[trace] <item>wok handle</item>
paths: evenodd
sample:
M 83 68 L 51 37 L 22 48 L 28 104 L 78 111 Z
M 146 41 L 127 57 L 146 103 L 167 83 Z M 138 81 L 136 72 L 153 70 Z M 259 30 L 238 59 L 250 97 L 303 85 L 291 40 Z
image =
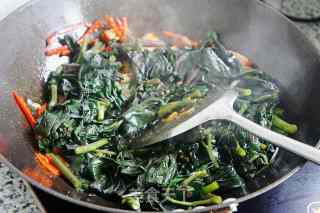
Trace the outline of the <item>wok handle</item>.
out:
M 257 136 L 266 140 L 277 146 L 281 147 L 306 159 L 320 165 L 320 150 L 314 147 L 293 139 L 285 136 L 263 127 L 243 117 L 231 109 L 230 108 L 228 115 L 226 119 L 238 125 Z

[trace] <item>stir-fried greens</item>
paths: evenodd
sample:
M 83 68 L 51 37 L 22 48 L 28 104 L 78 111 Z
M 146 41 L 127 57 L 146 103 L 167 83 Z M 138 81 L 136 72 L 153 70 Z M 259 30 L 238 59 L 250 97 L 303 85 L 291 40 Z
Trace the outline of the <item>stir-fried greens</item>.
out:
M 263 140 L 227 121 L 215 121 L 209 122 L 182 135 L 162 143 L 139 149 L 129 149 L 130 141 L 141 134 L 147 129 L 162 123 L 169 123 L 181 116 L 187 115 L 207 94 L 228 86 L 237 79 L 239 82 L 236 87 L 240 94 L 234 107 L 237 112 L 263 126 L 286 135 L 295 134 L 297 127 L 283 120 L 283 110 L 279 107 L 279 89 L 270 76 L 260 71 L 244 56 L 226 49 L 220 42 L 216 33 L 209 33 L 207 39 L 198 44 L 187 37 L 167 32 L 165 33 L 172 43 L 161 40 L 153 34 L 147 34 L 143 39 L 134 39 L 128 32 L 126 19 L 116 20 L 107 16 L 106 22 L 96 21 L 87 27 L 83 36 L 76 38 L 67 34 L 54 36 L 62 47 L 45 51 L 49 58 L 51 55 L 68 56 L 69 63 L 63 64 L 50 74 L 46 81 L 43 98 L 45 105 L 33 104 L 35 118 L 34 131 L 38 140 L 39 152 L 48 159 L 47 164 L 57 168 L 76 189 L 95 193 L 110 200 L 115 200 L 127 207 L 135 210 L 152 209 L 157 210 L 195 207 L 205 205 L 218 204 L 230 196 L 239 196 L 246 193 L 246 187 L 252 179 L 271 164 L 277 148 Z M 18 104 L 26 116 L 32 116 L 24 104 Z

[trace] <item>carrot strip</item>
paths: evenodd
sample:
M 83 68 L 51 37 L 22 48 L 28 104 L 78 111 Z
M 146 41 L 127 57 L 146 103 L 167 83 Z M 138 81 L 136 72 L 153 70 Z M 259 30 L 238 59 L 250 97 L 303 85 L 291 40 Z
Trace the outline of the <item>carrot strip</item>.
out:
M 84 38 L 87 34 L 92 25 L 92 23 L 87 23 L 86 25 L 86 29 L 82 35 L 81 35 L 77 41 L 78 44 L 82 44 L 84 42 Z
M 101 21 L 99 20 L 97 20 L 95 21 L 91 24 L 80 38 L 78 41 L 79 44 L 83 44 L 84 40 L 85 37 L 88 36 L 93 33 L 97 30 L 103 26 Z
M 53 180 L 49 177 L 47 177 L 51 174 L 46 170 L 44 170 L 38 166 L 37 167 L 33 169 L 30 167 L 24 168 L 22 171 L 24 174 L 36 181 L 42 185 L 48 188 L 51 188 L 53 185 Z
M 241 65 L 247 68 L 252 68 L 253 64 L 251 60 L 245 56 L 239 53 L 234 51 L 230 51 L 236 59 L 238 59 Z
M 106 16 L 104 17 L 107 24 L 111 29 L 116 27 L 115 21 L 114 21 L 113 17 L 109 16 Z
M 107 16 L 105 16 L 106 21 L 109 27 L 113 30 L 116 35 L 120 38 L 122 37 L 122 32 L 117 25 L 113 17 Z
M 52 151 L 53 151 L 54 154 L 58 154 L 62 151 L 58 148 L 56 147 L 54 147 Z M 59 156 L 62 162 L 68 167 L 69 167 L 69 163 L 61 156 Z M 52 165 L 53 161 L 52 163 L 52 157 L 48 154 L 45 155 L 45 156 L 47 159 Z
M 105 30 L 101 33 L 100 38 L 106 45 L 109 41 L 111 39 L 109 37 L 108 32 L 109 31 Z
M 47 157 L 39 153 L 35 153 L 35 159 L 45 168 L 51 173 L 56 176 L 59 176 L 60 174 L 59 168 L 58 170 L 53 164 L 52 166 L 51 162 L 46 158 Z
M 35 117 L 36 119 L 40 117 L 46 109 L 47 107 L 47 103 L 46 103 L 42 105 L 36 109 Z
M 169 31 L 163 31 L 163 33 L 162 31 L 163 35 L 167 36 L 165 37 L 173 38 L 177 36 L 177 34 L 173 32 Z
M 58 35 L 62 35 L 74 30 L 82 26 L 86 26 L 88 25 L 83 22 L 78 22 L 78 23 L 71 25 L 68 26 L 64 28 L 59 31 L 56 31 L 52 33 L 47 37 L 46 42 L 47 46 L 51 45 L 54 41 L 54 40 Z
M 58 55 L 62 56 L 66 56 L 70 54 L 70 51 L 68 47 L 66 46 L 61 46 L 61 47 L 50 49 L 45 50 L 45 55 L 47 56 Z
M 128 30 L 128 21 L 127 17 L 122 17 L 122 19 L 123 25 L 125 30 Z
M 172 39 L 175 45 L 179 46 L 177 47 L 190 46 L 194 48 L 198 47 L 198 42 L 194 41 L 186 36 L 172 32 L 168 31 L 162 31 L 163 35 L 170 39 Z
M 60 52 L 59 56 L 69 56 L 71 52 L 69 49 L 64 49 Z
M 48 36 L 46 40 L 46 44 L 47 46 L 51 45 L 54 41 L 55 37 L 57 36 L 57 32 L 53 32 L 52 34 Z
M 121 26 L 122 36 L 121 34 L 120 41 L 122 42 L 126 40 L 126 36 L 128 32 L 128 22 L 127 17 L 122 17 L 121 22 L 122 23 Z
M 112 47 L 108 46 L 106 47 L 105 47 L 104 51 L 107 52 L 111 52 L 113 50 Z
M 119 30 L 124 30 L 124 25 L 122 21 L 123 20 L 121 20 L 118 18 L 116 18 L 116 24 L 117 28 L 121 29 Z
M 23 114 L 28 122 L 33 129 L 35 127 L 36 121 L 32 114 L 31 110 L 28 107 L 26 103 L 21 96 L 18 96 L 14 90 L 12 93 L 12 97 L 13 96 L 17 106 L 18 106 L 20 110 Z

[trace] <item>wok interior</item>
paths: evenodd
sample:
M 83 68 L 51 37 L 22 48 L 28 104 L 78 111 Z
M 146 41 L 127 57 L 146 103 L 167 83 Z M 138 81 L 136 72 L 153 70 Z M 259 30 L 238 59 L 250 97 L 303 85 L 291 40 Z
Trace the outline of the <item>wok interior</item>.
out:
M 264 71 L 276 78 L 282 88 L 282 104 L 290 113 L 289 119 L 299 124 L 300 130 L 298 138 L 312 145 L 316 144 L 319 130 L 316 123 L 320 120 L 320 113 L 317 109 L 320 103 L 316 93 L 320 87 L 318 83 L 320 77 L 317 71 L 320 64 L 318 60 L 318 54 L 315 49 L 301 34 L 293 25 L 276 13 L 254 1 L 228 0 L 223 1 L 219 0 L 206 1 L 180 0 L 173 1 L 167 0 L 98 0 L 94 1 L 78 0 L 34 1 L 13 13 L 0 23 L 1 32 L 0 37 L 0 43 L 2 47 L 0 58 L 0 101 L 1 105 L 0 116 L 0 151 L 19 171 L 34 165 L 33 154 L 35 143 L 30 130 L 21 115 L 16 108 L 10 94 L 12 90 L 16 90 L 19 94 L 39 101 L 41 94 L 41 73 L 45 71 L 43 50 L 45 46 L 45 39 L 51 32 L 64 26 L 76 23 L 80 21 L 90 21 L 108 14 L 115 16 L 128 16 L 130 29 L 138 36 L 148 32 L 159 32 L 163 30 L 173 31 L 187 35 L 195 39 L 205 38 L 207 32 L 212 30 L 219 32 L 226 47 L 245 54 L 251 58 Z M 253 192 L 276 181 L 304 163 L 304 160 L 285 151 L 281 150 L 272 168 L 261 177 L 255 179 L 249 190 Z M 110 207 L 112 203 L 74 191 L 62 178 L 58 178 L 51 187 L 57 191 L 68 196 Z

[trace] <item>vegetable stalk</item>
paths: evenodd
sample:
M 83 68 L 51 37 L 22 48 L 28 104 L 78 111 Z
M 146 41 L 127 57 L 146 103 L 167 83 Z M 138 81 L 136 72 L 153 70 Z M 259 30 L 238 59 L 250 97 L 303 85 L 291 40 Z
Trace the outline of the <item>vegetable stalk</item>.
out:
M 74 174 L 65 164 L 58 155 L 52 154 L 54 153 L 50 153 L 48 154 L 52 159 L 53 164 L 57 167 L 64 176 L 64 177 L 68 179 L 76 189 L 77 190 L 79 190 L 81 187 L 81 182 Z
M 206 194 L 210 193 L 219 189 L 220 187 L 219 183 L 217 181 L 213 181 L 213 182 L 203 187 L 202 188 L 202 193 Z
M 273 113 L 272 120 L 272 125 L 290 134 L 293 134 L 297 132 L 298 128 L 296 125 L 292 124 L 289 123 L 283 120 L 278 116 L 274 114 Z
M 243 97 L 246 97 L 251 95 L 252 94 L 252 90 L 251 89 L 247 89 L 239 88 L 238 91 L 239 91 L 239 95 Z
M 98 111 L 97 116 L 97 120 L 100 121 L 104 120 L 105 114 L 106 111 L 109 105 L 108 103 L 101 101 L 97 101 L 97 109 Z
M 126 204 L 132 209 L 138 211 L 136 210 L 140 210 L 140 203 L 138 198 L 131 196 L 129 197 L 124 197 L 121 202 L 121 204 Z
M 203 200 L 191 201 L 193 202 L 183 201 L 177 200 L 171 197 L 167 196 L 166 199 L 168 201 L 174 204 L 180 205 L 182 206 L 186 206 L 190 207 L 202 205 L 219 204 L 222 202 L 222 198 L 219 196 L 215 195 L 211 195 L 211 197 L 207 199 Z
M 167 104 L 168 105 L 162 106 L 161 106 L 158 112 L 158 116 L 161 118 L 162 118 L 172 113 L 172 112 L 181 110 L 183 108 L 187 107 L 191 107 L 194 103 L 194 101 L 186 99 L 184 99 L 184 100 L 172 102 Z
M 185 179 L 182 183 L 183 186 L 187 186 L 194 180 L 198 178 L 202 178 L 208 176 L 208 175 L 207 171 L 203 170 L 198 171 L 194 172 L 189 176 L 189 177 Z
M 213 154 L 213 144 L 212 144 L 214 139 L 212 133 L 211 134 L 210 130 L 206 130 L 205 132 L 206 138 L 206 143 L 203 142 L 201 143 L 205 148 L 208 154 L 209 158 L 215 167 L 218 168 L 219 166 L 218 162 L 216 158 Z
M 43 155 L 39 153 L 35 153 L 35 159 L 45 168 L 53 175 L 55 176 L 59 176 L 60 175 L 60 171 L 54 166 L 52 165 L 46 156 Z
M 85 153 L 94 151 L 99 148 L 109 143 L 110 142 L 106 139 L 101 139 L 97 141 L 86 145 L 80 146 L 78 146 L 75 150 L 75 152 L 77 155 Z
M 51 109 L 57 104 L 58 100 L 58 87 L 56 83 L 55 82 L 54 80 L 52 83 L 51 81 L 50 88 L 50 99 L 49 106 L 48 104 L 49 109 Z
M 246 151 L 240 146 L 238 142 L 237 143 L 235 150 L 235 153 L 240 157 L 245 157 L 246 155 Z

